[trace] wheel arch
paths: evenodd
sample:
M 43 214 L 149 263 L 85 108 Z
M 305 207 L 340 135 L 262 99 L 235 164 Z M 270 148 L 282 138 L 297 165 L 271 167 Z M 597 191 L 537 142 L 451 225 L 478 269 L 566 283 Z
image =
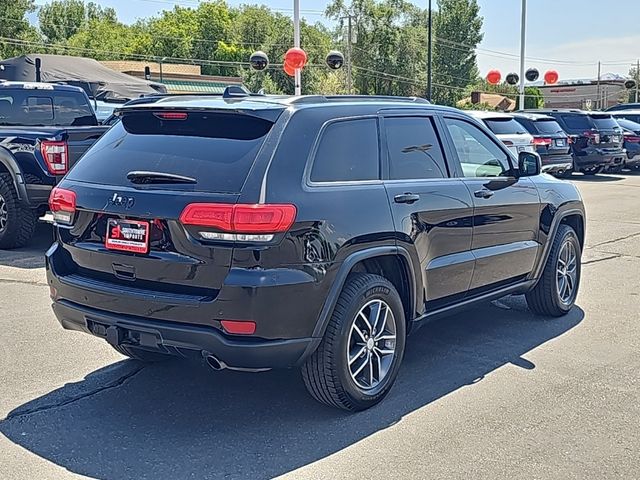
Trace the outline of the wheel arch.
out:
M 312 336 L 319 339 L 323 336 L 336 303 L 349 274 L 354 272 L 373 273 L 384 277 L 393 283 L 400 294 L 405 311 L 405 319 L 408 332 L 416 310 L 416 298 L 415 277 L 409 254 L 405 249 L 394 246 L 383 246 L 366 249 L 352 254 L 346 258 L 338 272 L 324 304 Z
M 18 198 L 21 202 L 26 202 L 28 198 L 26 187 L 23 180 L 22 170 L 12 155 L 6 148 L 0 147 L 0 174 L 4 173 L 10 175 L 14 188 L 16 191 Z
M 551 251 L 551 246 L 556 235 L 560 225 L 564 224 L 569 226 L 576 231 L 581 247 L 584 248 L 585 232 L 585 213 L 583 208 L 573 208 L 569 207 L 558 211 L 553 218 L 540 256 L 530 278 L 533 279 L 539 279 L 549 256 Z

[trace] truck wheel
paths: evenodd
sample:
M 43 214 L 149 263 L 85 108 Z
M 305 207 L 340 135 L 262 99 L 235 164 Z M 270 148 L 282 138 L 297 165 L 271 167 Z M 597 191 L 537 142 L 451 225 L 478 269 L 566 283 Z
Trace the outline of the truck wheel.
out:
M 33 210 L 21 203 L 14 188 L 10 175 L 0 175 L 0 249 L 9 249 L 18 248 L 24 246 L 31 240 L 36 226 L 37 218 Z
M 603 167 L 599 166 L 601 167 L 595 167 L 581 170 L 584 175 L 587 176 L 592 176 L 601 173 L 603 169 Z
M 374 406 L 386 396 L 395 381 L 404 354 L 406 330 L 403 306 L 399 295 L 391 282 L 378 275 L 357 273 L 349 276 L 338 299 L 322 341 L 317 349 L 307 360 L 302 368 L 303 379 L 309 393 L 317 400 L 327 405 L 351 411 L 360 411 Z
M 171 355 L 165 354 L 158 352 L 149 351 L 131 346 L 122 345 L 112 346 L 119 353 L 132 359 L 138 360 L 143 362 L 150 363 L 165 361 L 170 359 L 173 357 Z
M 525 295 L 529 307 L 535 314 L 557 317 L 568 313 L 575 303 L 580 281 L 581 269 L 581 250 L 580 243 L 574 230 L 567 225 L 560 225 L 552 244 L 550 253 L 538 284 Z

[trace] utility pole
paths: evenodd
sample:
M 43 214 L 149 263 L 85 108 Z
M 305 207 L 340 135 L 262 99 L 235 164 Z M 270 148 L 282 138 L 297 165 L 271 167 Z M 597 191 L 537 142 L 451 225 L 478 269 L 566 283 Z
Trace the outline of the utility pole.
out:
M 520 72 L 519 95 L 519 109 L 525 109 L 525 52 L 526 30 L 526 0 L 522 0 L 521 15 L 521 28 L 520 51 Z
M 299 0 L 294 0 L 294 47 L 300 48 L 300 11 Z M 301 95 L 301 69 L 296 69 L 294 78 L 295 88 L 295 95 L 297 96 Z
M 600 96 L 601 88 L 600 82 L 601 78 L 601 63 L 599 60 L 598 65 L 597 86 L 597 98 L 596 109 L 599 110 L 603 107 L 601 107 L 602 102 L 601 95 Z
M 348 15 L 347 44 L 347 90 L 348 94 L 352 94 L 353 83 L 352 76 L 352 15 Z
M 638 80 L 640 80 L 640 58 L 636 64 L 636 72 L 635 76 L 636 86 L 636 103 L 638 103 Z
M 432 0 L 429 0 L 428 5 L 428 46 L 427 69 L 427 100 L 430 101 L 432 100 Z

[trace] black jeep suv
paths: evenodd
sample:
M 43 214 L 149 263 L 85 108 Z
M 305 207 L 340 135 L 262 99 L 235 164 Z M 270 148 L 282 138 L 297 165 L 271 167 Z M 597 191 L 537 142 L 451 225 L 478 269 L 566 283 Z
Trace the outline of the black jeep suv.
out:
M 257 97 L 218 99 L 193 96 L 122 108 L 120 119 L 82 158 L 52 193 L 50 205 L 57 224 L 56 240 L 45 256 L 54 311 L 63 327 L 104 338 L 122 354 L 147 362 L 174 356 L 204 358 L 212 367 L 254 371 L 300 365 L 308 391 L 320 402 L 350 410 L 362 410 L 379 402 L 393 385 L 404 354 L 406 335 L 425 321 L 481 301 L 524 292 L 533 311 L 558 317 L 572 309 L 578 289 L 585 223 L 582 200 L 574 185 L 540 174 L 539 156 L 524 151 L 518 160 L 488 129 L 462 112 L 413 99 L 362 97 Z
M 523 112 L 530 113 L 544 114 L 554 118 L 568 135 L 571 142 L 571 151 L 573 158 L 573 172 L 582 172 L 586 175 L 594 175 L 604 171 L 616 172 L 621 170 L 625 157 L 623 146 L 623 132 L 611 114 L 602 112 L 593 112 L 574 109 L 548 109 L 544 110 L 527 110 Z

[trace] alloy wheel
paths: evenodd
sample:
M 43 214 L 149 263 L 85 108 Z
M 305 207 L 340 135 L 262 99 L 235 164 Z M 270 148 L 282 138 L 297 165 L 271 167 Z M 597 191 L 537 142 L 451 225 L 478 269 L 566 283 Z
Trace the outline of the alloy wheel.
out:
M 577 266 L 578 259 L 576 249 L 573 243 L 569 239 L 562 244 L 558 258 L 556 275 L 557 283 L 557 292 L 562 303 L 568 305 L 572 303 L 577 285 Z
M 346 353 L 349 371 L 352 379 L 358 387 L 364 390 L 370 390 L 378 386 L 385 378 L 390 370 L 396 355 L 396 321 L 392 311 L 388 304 L 378 299 L 369 302 L 360 309 L 353 320 L 349 335 Z

